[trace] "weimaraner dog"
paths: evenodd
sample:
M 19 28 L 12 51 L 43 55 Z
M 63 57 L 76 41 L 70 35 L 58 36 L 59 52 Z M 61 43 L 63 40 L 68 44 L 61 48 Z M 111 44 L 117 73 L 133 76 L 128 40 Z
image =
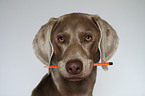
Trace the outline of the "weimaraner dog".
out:
M 48 66 L 48 65 L 53 64 L 58 66 L 58 68 L 56 68 L 48 69 L 48 74 L 46 74 L 36 88 L 32 91 L 32 96 L 92 96 L 93 89 L 96 79 L 97 67 L 92 66 L 96 62 L 105 62 L 109 60 L 114 54 L 115 53 L 118 46 L 119 40 L 117 35 L 115 31 L 107 22 L 102 19 L 97 15 L 92 15 L 81 13 L 70 13 L 72 14 L 67 14 L 62 16 L 58 18 L 51 18 L 47 24 L 43 25 L 35 37 L 33 44 L 34 51 L 39 60 L 43 63 Z M 103 70 L 108 70 L 108 66 L 102 66 Z

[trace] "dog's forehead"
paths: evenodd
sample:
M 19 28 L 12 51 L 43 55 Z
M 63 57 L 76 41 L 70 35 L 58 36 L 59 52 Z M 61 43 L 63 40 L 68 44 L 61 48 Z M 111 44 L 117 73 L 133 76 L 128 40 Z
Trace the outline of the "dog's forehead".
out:
M 89 16 L 82 14 L 71 14 L 61 17 L 58 25 L 61 26 L 58 28 L 61 28 L 61 31 L 70 31 L 68 32 L 72 31 L 74 32 L 81 31 L 91 31 L 91 29 L 95 27 L 92 22 L 90 18 L 87 17 Z

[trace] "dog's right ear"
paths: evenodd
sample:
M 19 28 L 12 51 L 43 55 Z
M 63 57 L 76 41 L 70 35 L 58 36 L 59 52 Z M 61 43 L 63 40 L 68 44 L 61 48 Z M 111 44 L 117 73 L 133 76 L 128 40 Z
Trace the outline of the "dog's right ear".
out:
M 51 58 L 53 54 L 53 47 L 50 40 L 51 33 L 53 29 L 57 22 L 57 19 L 55 18 L 51 18 L 48 23 L 42 26 L 36 35 L 33 41 L 33 49 L 35 53 L 35 54 L 40 61 L 44 64 L 48 66 L 50 64 Z

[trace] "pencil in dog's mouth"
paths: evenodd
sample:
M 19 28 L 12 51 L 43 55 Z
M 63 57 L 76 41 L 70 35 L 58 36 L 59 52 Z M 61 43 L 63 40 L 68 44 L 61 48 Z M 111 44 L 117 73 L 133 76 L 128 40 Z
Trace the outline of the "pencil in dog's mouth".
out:
M 94 63 L 93 67 L 94 66 L 102 66 L 113 65 L 113 62 L 104 62 L 102 63 Z M 43 68 L 57 68 L 57 65 L 48 65 L 50 66 L 46 66 Z

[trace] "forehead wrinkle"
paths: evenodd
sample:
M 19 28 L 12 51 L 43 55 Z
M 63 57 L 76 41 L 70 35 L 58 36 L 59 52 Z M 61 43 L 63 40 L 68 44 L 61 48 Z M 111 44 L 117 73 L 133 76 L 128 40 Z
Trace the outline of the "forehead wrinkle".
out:
M 91 31 L 91 29 L 92 28 L 88 27 L 89 26 L 84 23 L 85 22 L 77 21 L 79 22 L 75 22 L 67 24 L 62 24 L 65 25 L 61 27 L 63 27 L 63 31 L 66 32 L 75 33 L 73 32 L 77 33 L 80 32 Z

